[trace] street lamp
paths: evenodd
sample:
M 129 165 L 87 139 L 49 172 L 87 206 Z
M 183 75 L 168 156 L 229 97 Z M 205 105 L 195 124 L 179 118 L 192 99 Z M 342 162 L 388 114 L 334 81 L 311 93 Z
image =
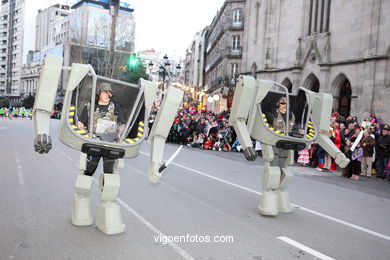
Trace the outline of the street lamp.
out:
M 168 59 L 168 57 L 166 53 L 163 58 L 164 60 L 164 66 L 162 65 L 160 65 L 160 75 L 162 75 L 162 84 L 161 91 L 164 91 L 165 85 L 165 78 L 168 73 L 171 73 L 168 70 L 168 68 L 171 64 Z M 170 74 L 169 76 L 171 76 Z

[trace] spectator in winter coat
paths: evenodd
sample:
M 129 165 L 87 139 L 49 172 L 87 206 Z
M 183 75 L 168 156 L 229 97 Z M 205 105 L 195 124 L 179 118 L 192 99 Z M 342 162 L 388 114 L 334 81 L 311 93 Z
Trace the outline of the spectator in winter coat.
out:
M 363 155 L 361 163 L 362 172 L 362 176 L 371 177 L 372 161 L 372 157 L 374 152 L 375 142 L 374 138 L 370 136 L 369 131 L 365 130 L 363 134 L 363 136 L 360 142 L 361 146 L 363 150 Z
M 386 173 L 385 173 L 387 165 L 390 155 L 390 137 L 389 132 L 390 128 L 389 125 L 384 125 L 381 131 L 382 132 L 377 141 L 376 142 L 376 147 L 375 145 L 376 152 L 377 174 L 376 178 L 380 178 L 385 179 L 386 177 Z
M 352 175 L 351 179 L 358 180 L 359 180 L 359 176 L 361 171 L 361 162 L 363 155 L 363 150 L 360 146 L 360 142 L 356 147 L 352 154 Z

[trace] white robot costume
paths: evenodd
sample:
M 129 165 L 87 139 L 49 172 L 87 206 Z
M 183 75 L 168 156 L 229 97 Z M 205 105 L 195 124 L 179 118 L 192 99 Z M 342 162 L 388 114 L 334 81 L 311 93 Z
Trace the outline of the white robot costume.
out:
M 229 123 L 233 126 L 244 149 L 245 158 L 249 161 L 254 161 L 257 156 L 252 144 L 251 137 L 261 143 L 264 162 L 264 172 L 262 178 L 262 187 L 264 191 L 259 204 L 259 211 L 261 215 L 276 216 L 278 212 L 287 213 L 292 212 L 289 195 L 285 190 L 293 176 L 287 165 L 292 164 L 294 159 L 293 150 L 300 150 L 313 142 L 317 142 L 335 161 L 343 169 L 350 162 L 328 137 L 331 112 L 333 98 L 327 93 L 315 93 L 304 88 L 299 88 L 296 95 L 289 94 L 286 87 L 275 82 L 264 80 L 257 80 L 252 77 L 240 75 L 236 86 Z M 285 122 L 291 122 L 290 117 L 295 116 L 295 130 L 290 123 L 285 123 L 286 131 L 275 130 L 268 122 L 267 116 L 282 97 L 287 100 L 287 110 Z
M 69 78 L 66 89 L 58 135 L 59 139 L 66 145 L 81 152 L 80 161 L 80 173 L 77 178 L 75 188 L 75 196 L 72 207 L 72 224 L 78 226 L 92 225 L 93 221 L 90 208 L 90 197 L 93 178 L 84 174 L 87 163 L 87 155 L 103 156 L 115 160 L 112 174 L 103 173 L 100 177 L 101 200 L 97 207 L 96 220 L 96 226 L 103 232 L 107 234 L 116 234 L 124 232 L 125 228 L 122 219 L 119 205 L 115 202 L 119 191 L 120 183 L 119 171 L 124 167 L 124 159 L 137 157 L 142 143 L 145 139 L 148 132 L 147 120 L 158 90 L 157 84 L 141 79 L 138 85 L 128 83 L 96 75 L 91 65 L 73 63 L 71 67 L 62 67 L 63 57 L 47 55 L 42 68 L 37 90 L 33 112 L 33 117 L 36 135 L 34 146 L 36 151 L 40 153 L 48 153 L 52 146 L 49 130 L 49 122 L 52 109 L 55 101 L 58 84 L 62 70 L 70 70 Z M 79 129 L 76 123 L 83 108 L 87 105 L 90 111 L 94 111 L 97 90 L 97 86 L 103 83 L 110 84 L 113 90 L 115 103 L 120 104 L 125 120 L 125 126 L 114 141 L 109 141 L 97 138 L 93 130 L 93 124 L 89 124 L 87 129 Z M 165 94 L 158 114 L 149 135 L 148 140 L 151 144 L 151 150 L 149 176 L 150 182 L 157 182 L 161 177 L 161 171 L 165 168 L 162 162 L 165 142 L 183 96 L 183 92 L 173 87 L 169 87 Z M 93 122 L 94 113 L 89 113 L 89 122 Z

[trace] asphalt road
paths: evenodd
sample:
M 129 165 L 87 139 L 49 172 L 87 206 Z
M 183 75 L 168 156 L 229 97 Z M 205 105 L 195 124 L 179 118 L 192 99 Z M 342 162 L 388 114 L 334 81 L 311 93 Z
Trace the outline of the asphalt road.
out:
M 33 152 L 33 122 L 27 119 L 8 120 L 0 118 L 0 209 L 0 259 L 256 259 L 390 259 L 390 182 L 376 179 L 364 179 L 357 181 L 342 178 L 336 173 L 320 173 L 310 168 L 292 167 L 295 177 L 288 188 L 292 202 L 297 206 L 292 214 L 280 214 L 276 217 L 265 217 L 256 212 L 261 192 L 262 159 L 258 158 L 255 162 L 247 162 L 241 153 L 208 151 L 185 147 L 168 168 L 160 182 L 156 184 L 149 183 L 146 177 L 149 159 L 149 145 L 144 142 L 139 158 L 127 160 L 121 174 L 121 190 L 119 196 L 126 232 L 119 235 L 108 236 L 99 231 L 95 226 L 75 227 L 70 223 L 70 210 L 78 168 L 79 152 L 69 148 L 56 139 L 59 120 L 51 120 L 54 147 L 47 156 Z M 179 146 L 168 143 L 163 158 L 168 158 Z M 92 196 L 93 209 L 100 199 L 95 182 Z M 100 166 L 94 176 L 97 180 L 102 170 Z

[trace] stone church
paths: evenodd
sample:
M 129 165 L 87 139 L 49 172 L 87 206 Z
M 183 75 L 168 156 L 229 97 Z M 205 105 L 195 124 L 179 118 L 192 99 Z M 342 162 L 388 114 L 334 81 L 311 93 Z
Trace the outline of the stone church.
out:
M 333 109 L 343 115 L 357 115 L 359 120 L 373 112 L 386 122 L 390 124 L 390 0 L 385 0 L 246 0 L 244 32 L 242 44 L 243 49 L 241 70 L 243 74 L 252 75 L 259 79 L 268 79 L 284 84 L 290 91 L 295 92 L 298 87 L 304 87 L 313 91 L 331 93 L 334 99 Z

